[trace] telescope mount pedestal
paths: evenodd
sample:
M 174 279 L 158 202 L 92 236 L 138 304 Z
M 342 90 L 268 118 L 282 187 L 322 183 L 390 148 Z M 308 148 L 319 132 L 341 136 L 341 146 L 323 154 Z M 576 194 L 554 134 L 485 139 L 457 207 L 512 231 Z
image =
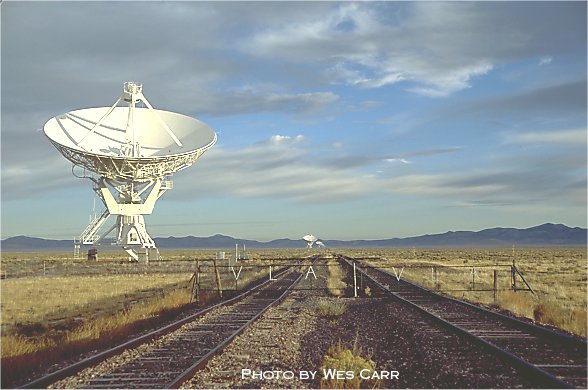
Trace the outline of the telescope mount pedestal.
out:
M 94 219 L 81 235 L 80 242 L 84 244 L 97 245 L 108 235 L 113 231 L 117 231 L 116 241 L 112 244 L 119 246 L 129 254 L 129 260 L 133 261 L 146 262 L 150 260 L 159 260 L 159 253 L 155 243 L 148 233 L 145 225 L 144 216 L 152 213 L 156 200 L 173 187 L 173 182 L 169 180 L 158 179 L 143 183 L 130 182 L 126 183 L 101 178 L 95 181 L 93 189 L 105 205 L 106 209 L 100 217 Z M 117 215 L 116 223 L 99 236 L 95 235 L 110 215 Z

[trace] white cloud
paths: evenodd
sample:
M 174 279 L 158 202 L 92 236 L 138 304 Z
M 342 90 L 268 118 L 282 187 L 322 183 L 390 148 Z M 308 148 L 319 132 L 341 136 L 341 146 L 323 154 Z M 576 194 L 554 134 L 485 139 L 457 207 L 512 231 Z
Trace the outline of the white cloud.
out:
M 399 162 L 405 164 L 412 164 L 412 162 L 407 160 L 404 158 L 389 158 L 384 160 L 387 162 L 393 163 L 395 162 Z
M 85 186 L 89 187 L 90 183 L 74 177 L 71 172 L 71 165 L 55 151 L 55 157 L 40 161 L 35 159 L 23 159 L 19 162 L 8 165 L 3 162 L 2 167 L 2 176 L 1 180 L 2 198 L 6 201 L 18 199 L 26 199 L 43 197 L 49 192 L 66 188 L 70 190 L 74 188 L 81 188 Z M 46 148 L 52 148 L 48 144 Z
M 338 100 L 339 96 L 331 92 L 306 92 L 300 93 L 280 92 L 275 88 L 265 86 L 259 87 L 246 87 L 235 89 L 211 91 L 205 94 L 200 93 L 197 89 L 191 89 L 184 93 L 185 99 L 180 99 L 176 96 L 174 100 L 184 101 L 185 107 L 175 104 L 175 110 L 181 111 L 196 110 L 199 114 L 219 115 L 236 115 L 246 113 L 273 112 L 283 112 L 295 114 L 310 114 L 318 112 Z
M 385 179 L 380 182 L 380 188 L 386 192 L 418 196 L 426 198 L 444 199 L 447 204 L 463 204 L 492 206 L 540 204 L 552 203 L 571 204 L 580 206 L 585 205 L 586 195 L 586 179 L 581 179 L 570 172 L 574 169 L 582 167 L 576 162 L 563 164 L 566 168 L 562 172 L 562 163 L 555 162 L 554 166 L 534 165 L 538 163 L 536 158 L 531 160 L 527 165 L 501 167 L 491 170 L 481 170 L 460 172 L 452 171 L 435 174 L 411 174 Z
M 561 28 L 544 27 L 542 21 L 546 13 L 554 13 L 550 5 L 532 6 L 524 4 L 514 6 L 496 3 L 439 2 L 385 3 L 368 3 L 334 4 L 329 11 L 300 18 L 295 21 L 262 29 L 251 38 L 244 41 L 243 47 L 248 53 L 267 58 L 285 58 L 295 61 L 311 61 L 324 68 L 323 72 L 328 81 L 366 88 L 377 88 L 406 82 L 408 91 L 432 97 L 443 97 L 470 87 L 474 78 L 488 74 L 497 66 L 531 56 L 541 56 L 547 48 L 561 50 L 569 45 L 574 33 L 564 16 L 574 12 L 573 7 L 561 9 L 551 23 Z M 544 65 L 552 61 L 552 56 L 543 56 L 540 63 Z
M 288 143 L 296 143 L 301 142 L 306 138 L 302 135 L 296 135 L 295 137 L 279 135 L 273 135 L 275 136 L 271 136 L 267 143 L 274 145 L 278 145 Z
M 482 61 L 481 63 L 453 71 L 445 75 L 441 75 L 437 77 L 433 77 L 423 78 L 424 87 L 409 88 L 410 91 L 431 97 L 444 97 L 461 90 L 466 89 L 471 87 L 471 78 L 484 75 L 490 72 L 494 67 L 490 64 Z
M 504 186 L 497 183 L 487 183 L 465 184 L 458 185 L 454 183 L 474 176 L 455 173 L 444 173 L 442 174 L 418 174 L 406 175 L 388 179 L 385 184 L 385 188 L 390 192 L 431 197 L 448 197 L 459 196 L 464 198 L 477 197 L 483 196 L 489 194 L 495 194 L 504 190 Z
M 192 198 L 197 193 L 203 196 L 215 196 L 222 195 L 264 198 L 276 198 L 298 202 L 323 202 L 334 203 L 382 194 L 412 195 L 424 198 L 433 198 L 437 201 L 449 205 L 460 203 L 496 206 L 548 202 L 564 199 L 573 204 L 584 202 L 586 193 L 585 181 L 575 173 L 579 169 L 585 169 L 585 159 L 577 155 L 564 158 L 558 155 L 499 159 L 500 163 L 486 169 L 453 170 L 437 173 L 412 171 L 406 175 L 396 168 L 394 163 L 411 164 L 410 160 L 403 157 L 391 157 L 379 159 L 391 164 L 386 171 L 373 174 L 365 171 L 365 164 L 357 161 L 357 156 L 349 155 L 332 160 L 323 158 L 326 151 L 318 154 L 309 140 L 301 136 L 275 135 L 264 141 L 243 149 L 233 150 L 216 147 L 202 158 L 194 169 L 186 170 L 191 180 L 183 180 L 169 197 Z M 443 150 L 406 153 L 415 157 L 443 153 Z
M 261 197 L 289 199 L 298 202 L 330 202 L 356 198 L 367 194 L 376 185 L 375 181 L 360 176 L 352 170 L 335 170 L 322 164 L 308 152 L 308 147 L 301 142 L 305 139 L 302 135 L 291 136 L 275 135 L 267 140 L 239 150 L 231 150 L 217 147 L 206 153 L 193 169 L 188 170 L 190 181 L 182 180 L 182 184 L 176 187 L 170 197 L 192 198 L 197 191 L 204 196 L 219 194 L 252 197 Z M 190 183 L 194 183 L 197 187 L 191 188 Z
M 550 64 L 553 60 L 553 57 L 549 56 L 544 56 L 546 57 L 542 57 L 539 62 L 539 65 L 546 65 Z
M 555 130 L 536 132 L 512 132 L 503 134 L 504 142 L 511 144 L 523 144 L 527 145 L 544 144 L 574 146 L 586 147 L 588 133 L 586 129 L 568 129 L 564 130 Z
M 250 47 L 251 52 L 261 55 L 280 56 L 308 60 L 319 59 L 327 63 L 335 63 L 324 72 L 333 81 L 365 88 L 377 88 L 409 80 L 422 85 L 409 90 L 430 96 L 444 96 L 468 87 L 471 77 L 487 73 L 493 67 L 487 63 L 480 64 L 479 59 L 472 63 L 472 58 L 461 62 L 455 52 L 445 54 L 443 50 L 449 43 L 436 41 L 436 35 L 430 34 L 431 24 L 442 34 L 460 19 L 460 7 L 451 7 L 429 4 L 425 7 L 415 5 L 414 16 L 395 25 L 383 23 L 376 7 L 354 4 L 344 4 L 325 15 L 313 17 L 271 30 L 266 30 L 256 35 Z M 342 23 L 350 21 L 354 28 L 349 31 L 336 28 Z M 427 21 L 423 29 L 423 19 Z
M 365 100 L 367 101 L 362 101 L 360 104 L 360 109 L 363 110 L 370 110 L 378 108 L 384 106 L 385 102 L 381 101 L 369 100 Z
M 375 78 L 364 78 L 356 80 L 351 83 L 360 87 L 371 88 L 377 88 L 396 83 L 406 80 L 408 78 L 404 73 L 400 72 L 393 72 L 384 74 L 383 76 Z

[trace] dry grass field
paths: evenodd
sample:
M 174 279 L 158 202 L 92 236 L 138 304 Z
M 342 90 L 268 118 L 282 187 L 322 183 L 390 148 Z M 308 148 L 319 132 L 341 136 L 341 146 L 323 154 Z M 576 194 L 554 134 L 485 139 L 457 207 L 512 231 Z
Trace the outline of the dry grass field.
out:
M 438 290 L 452 296 L 510 311 L 514 314 L 532 319 L 538 322 L 558 327 L 579 335 L 586 336 L 587 330 L 587 254 L 585 248 L 514 248 L 502 249 L 412 249 L 356 250 L 348 251 L 351 256 L 370 258 L 369 262 L 380 267 L 385 267 L 386 271 L 399 273 L 404 266 L 402 277 L 432 289 Z M 511 269 L 513 258 L 518 269 L 533 289 L 536 294 L 526 291 L 512 291 L 512 282 Z M 494 271 L 497 271 L 497 297 L 494 301 Z M 517 275 L 517 288 L 526 288 L 522 279 Z
M 38 333 L 44 329 L 68 326 L 68 322 L 84 321 L 119 309 L 123 309 L 142 300 L 152 298 L 154 294 L 163 295 L 164 291 L 185 286 L 191 274 L 179 274 L 145 275 L 120 274 L 122 275 L 99 275 L 49 276 L 41 278 L 17 278 L 4 280 L 2 284 L 2 318 L 3 330 L 9 333 L 13 330 L 28 328 L 30 333 Z
M 218 299 L 216 276 L 212 261 L 216 251 L 169 251 L 163 253 L 163 260 L 146 264 L 130 263 L 117 253 L 103 253 L 96 262 L 72 259 L 70 254 L 61 253 L 13 254 L 2 254 L 0 273 L 3 278 L 1 285 L 1 350 L 4 386 L 9 373 L 23 377 L 27 372 L 44 367 L 52 362 L 73 357 L 91 349 L 102 348 L 135 333 L 153 327 L 159 322 L 170 319 L 184 309 L 209 304 Z M 267 277 L 269 264 L 287 262 L 290 257 L 308 255 L 307 251 L 248 251 L 249 260 L 239 260 L 234 273 L 228 266 L 228 260 L 217 261 L 222 290 L 241 290 L 255 280 Z M 200 265 L 200 303 L 191 303 L 193 274 Z

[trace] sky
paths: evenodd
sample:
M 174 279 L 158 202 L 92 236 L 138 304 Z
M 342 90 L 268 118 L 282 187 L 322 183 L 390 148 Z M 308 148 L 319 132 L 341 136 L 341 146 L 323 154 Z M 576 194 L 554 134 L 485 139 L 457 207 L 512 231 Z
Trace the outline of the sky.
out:
M 313 234 L 323 239 L 375 239 L 412 236 L 456 230 L 479 230 L 498 226 L 524 228 L 548 222 L 586 227 L 587 67 L 586 2 L 65 2 L 2 2 L 1 10 L 1 238 L 22 235 L 67 240 L 82 233 L 94 208 L 102 210 L 88 180 L 73 177 L 71 164 L 50 144 L 41 129 L 49 118 L 78 108 L 109 106 L 121 95 L 123 82 L 133 80 L 143 84 L 143 93 L 153 106 L 201 119 L 218 133 L 218 142 L 191 167 L 174 175 L 174 187 L 157 202 L 153 215 L 146 216 L 147 229 L 153 237 L 226 235 L 265 241 Z

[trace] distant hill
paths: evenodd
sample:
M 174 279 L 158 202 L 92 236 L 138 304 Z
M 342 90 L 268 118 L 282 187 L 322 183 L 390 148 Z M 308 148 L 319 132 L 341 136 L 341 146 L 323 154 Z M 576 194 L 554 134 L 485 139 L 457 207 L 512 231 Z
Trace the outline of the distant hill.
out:
M 15 236 L 0 241 L 0 248 L 2 252 L 23 252 L 46 251 L 55 251 L 70 250 L 73 248 L 73 244 L 72 240 L 53 240 L 38 238 L 23 236 Z
M 508 247 L 515 245 L 520 247 L 529 246 L 541 247 L 564 246 L 587 246 L 587 229 L 575 227 L 571 228 L 561 224 L 545 224 L 525 229 L 509 228 L 494 228 L 482 230 L 477 232 L 467 231 L 450 231 L 445 233 L 403 238 L 395 238 L 379 240 L 321 240 L 329 248 L 390 247 Z M 237 244 L 244 245 L 248 248 L 304 248 L 306 244 L 302 239 L 294 240 L 286 238 L 265 242 L 235 238 L 218 234 L 208 237 L 179 237 L 154 238 L 159 249 L 231 249 Z M 51 240 L 22 236 L 3 239 L 0 244 L 1 250 L 5 252 L 64 251 L 70 251 L 72 247 L 72 240 Z M 106 244 L 102 250 L 109 248 Z
M 477 232 L 467 231 L 450 231 L 445 233 L 403 238 L 397 238 L 381 240 L 332 241 L 324 240 L 325 244 L 332 247 L 451 247 L 509 247 L 513 245 L 520 246 L 587 246 L 587 229 L 575 227 L 571 228 L 561 224 L 545 224 L 525 229 L 509 228 L 494 228 L 482 230 Z

